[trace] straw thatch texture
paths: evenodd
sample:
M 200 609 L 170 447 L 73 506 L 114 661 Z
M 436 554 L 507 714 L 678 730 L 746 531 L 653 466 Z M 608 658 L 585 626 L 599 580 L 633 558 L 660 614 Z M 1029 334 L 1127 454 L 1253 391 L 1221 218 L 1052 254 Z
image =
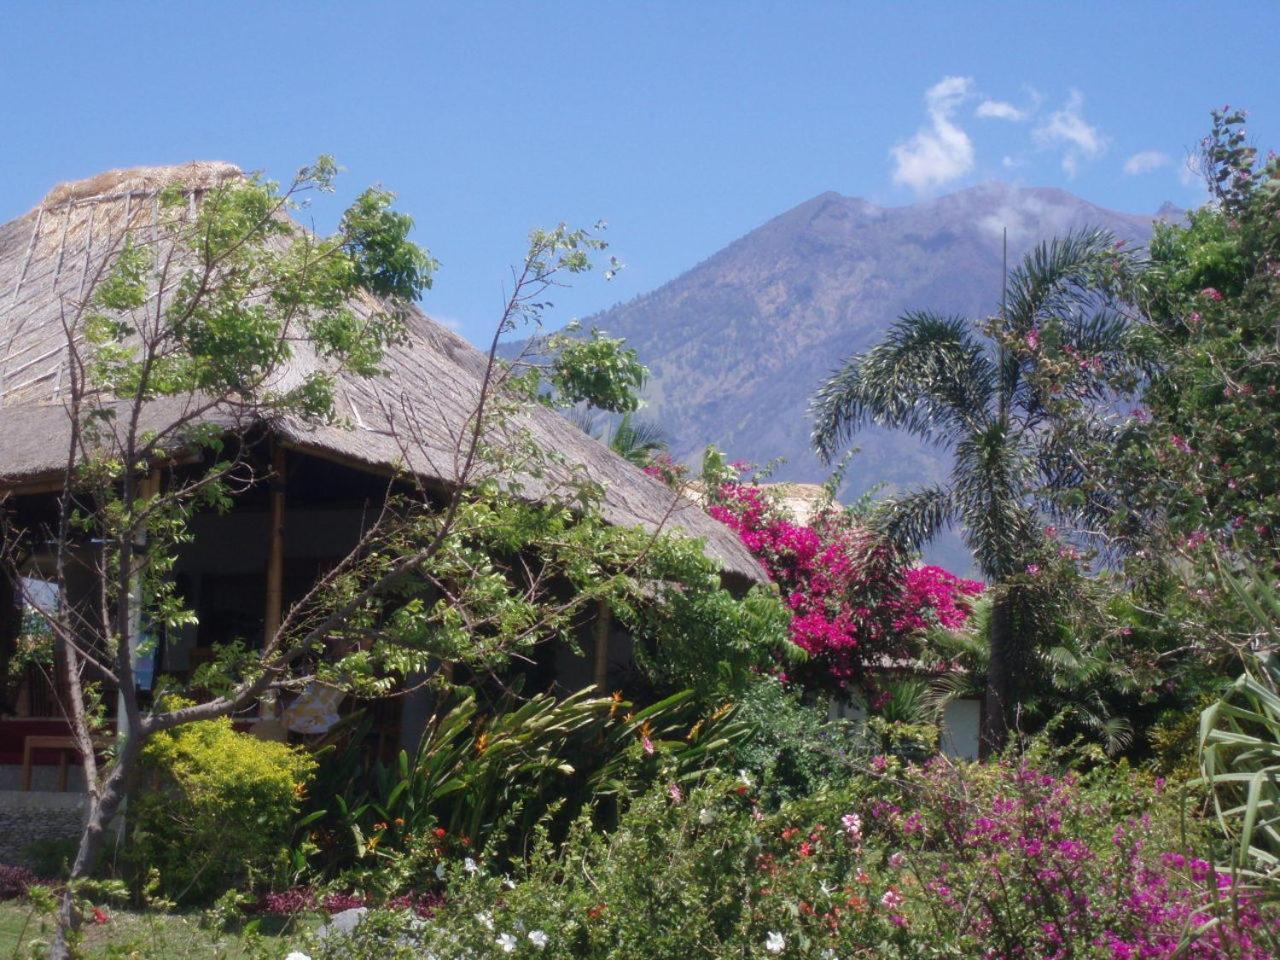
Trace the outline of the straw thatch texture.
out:
M 65 461 L 69 426 L 65 409 L 67 339 L 65 322 L 91 292 L 95 277 L 118 250 L 127 230 L 145 237 L 159 216 L 157 193 L 175 181 L 190 189 L 193 205 L 201 191 L 241 173 L 228 163 L 200 163 L 181 166 L 113 171 L 55 188 L 35 211 L 0 227 L 0 479 L 11 486 L 56 476 Z M 340 384 L 339 405 L 347 425 L 315 427 L 288 421 L 269 425 L 292 447 L 380 470 L 406 465 L 424 478 L 448 484 L 458 476 L 458 442 L 479 396 L 486 359 L 471 345 L 415 309 L 408 343 L 391 349 L 384 363 L 386 375 L 373 380 L 349 377 Z M 764 575 L 736 535 L 552 411 L 538 407 L 507 428 L 521 431 L 542 449 L 555 452 L 604 488 L 602 511 L 611 524 L 677 528 L 705 540 L 708 552 L 727 572 L 759 581 Z M 298 345 L 281 387 L 315 369 L 322 362 L 305 342 Z M 187 404 L 169 399 L 146 410 L 146 419 L 156 426 L 172 421 Z M 561 468 L 558 477 L 514 477 L 532 497 L 549 493 L 568 472 Z M 204 418 L 229 425 L 236 416 L 224 410 Z M 371 299 L 351 305 L 364 314 L 380 306 Z

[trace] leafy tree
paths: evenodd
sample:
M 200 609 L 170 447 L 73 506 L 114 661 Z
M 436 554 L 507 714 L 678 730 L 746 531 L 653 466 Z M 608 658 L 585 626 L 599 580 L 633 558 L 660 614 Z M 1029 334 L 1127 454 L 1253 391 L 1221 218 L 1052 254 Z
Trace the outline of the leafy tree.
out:
M 1273 563 L 1280 555 L 1280 312 L 1280 162 L 1273 156 L 1263 163 L 1245 140 L 1243 111 L 1215 111 L 1212 131 L 1202 144 L 1202 164 L 1214 202 L 1189 214 L 1185 224 L 1158 225 L 1151 244 L 1151 267 L 1144 278 L 1146 317 L 1140 332 L 1154 371 L 1121 439 L 1121 455 L 1111 477 L 1127 510 L 1117 518 L 1116 532 L 1154 556 L 1203 552 L 1229 544 L 1254 564 Z
M 964 318 L 925 312 L 907 313 L 874 348 L 849 360 L 822 385 L 813 401 L 813 444 L 827 460 L 861 428 L 872 423 L 905 430 L 951 452 L 954 461 L 948 481 L 885 500 L 873 521 L 903 545 L 915 548 L 956 520 L 993 591 L 983 737 L 988 750 L 1000 747 L 1006 739 L 1009 712 L 1018 701 L 1018 675 L 1033 643 L 1031 597 L 1023 583 L 1038 572 L 1037 556 L 1047 548 L 1043 527 L 1065 514 L 1081 514 L 1090 503 L 1057 496 L 1067 486 L 1078 492 L 1080 466 L 1071 452 L 1080 435 L 1100 430 L 1094 408 L 1118 387 L 1131 386 L 1137 374 L 1127 342 L 1131 323 L 1121 307 L 1133 260 L 1107 232 L 1087 229 L 1036 246 L 1010 275 L 1002 313 L 980 326 Z

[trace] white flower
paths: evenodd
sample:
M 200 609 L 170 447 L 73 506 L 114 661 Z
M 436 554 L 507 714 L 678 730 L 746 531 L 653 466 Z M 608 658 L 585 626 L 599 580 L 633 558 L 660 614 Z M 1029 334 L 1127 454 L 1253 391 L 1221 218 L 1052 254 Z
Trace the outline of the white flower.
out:
M 468 874 L 475 874 L 479 869 L 475 860 L 468 856 L 464 861 L 464 868 Z
M 509 877 L 504 877 L 502 881 L 502 886 L 507 889 L 515 889 L 516 883 Z
M 528 939 L 540 950 L 546 947 L 549 941 L 549 937 L 544 931 L 538 930 L 534 930 L 528 933 Z
M 481 912 L 474 915 L 477 921 L 488 930 L 493 930 L 494 924 L 492 914 L 487 912 Z
M 511 953 L 515 950 L 517 943 L 515 936 L 509 933 L 502 933 L 497 938 L 497 943 L 502 949 L 504 953 Z
M 291 951 L 285 958 L 285 960 L 311 960 L 310 956 L 300 951 Z
M 781 933 L 776 931 L 770 931 L 766 937 L 765 948 L 769 953 L 777 954 L 782 952 L 786 948 L 786 943 L 785 939 Z
M 708 808 L 702 808 L 699 812 L 698 819 L 700 824 L 705 826 L 714 822 L 715 818 L 714 812 Z
M 446 879 L 446 868 L 445 863 L 442 861 L 437 864 L 435 871 L 436 878 L 442 881 Z
M 745 769 L 740 769 L 738 772 L 739 779 L 743 785 L 749 788 L 754 785 L 750 776 Z

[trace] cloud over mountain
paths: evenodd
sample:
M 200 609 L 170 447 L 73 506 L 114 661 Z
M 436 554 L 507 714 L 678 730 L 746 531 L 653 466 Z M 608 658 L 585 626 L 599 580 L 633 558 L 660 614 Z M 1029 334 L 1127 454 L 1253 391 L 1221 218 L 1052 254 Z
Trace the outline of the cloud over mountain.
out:
M 954 121 L 955 112 L 972 93 L 973 81 L 970 77 L 948 76 L 926 91 L 925 99 L 928 124 L 907 140 L 893 147 L 890 152 L 894 160 L 893 181 L 921 192 L 954 181 L 972 170 L 974 163 L 974 151 L 971 139 Z

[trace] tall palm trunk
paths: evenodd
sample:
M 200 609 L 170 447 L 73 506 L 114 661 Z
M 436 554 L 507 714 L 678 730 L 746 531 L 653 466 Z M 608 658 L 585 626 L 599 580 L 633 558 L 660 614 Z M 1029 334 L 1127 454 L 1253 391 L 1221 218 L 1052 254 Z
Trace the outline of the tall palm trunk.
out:
M 1007 595 L 1002 595 L 993 603 L 989 625 L 988 645 L 989 650 L 981 741 L 981 753 L 985 759 L 1002 750 L 1007 742 L 1008 728 L 1008 711 L 1015 698 L 1013 670 L 1013 630 L 1012 599 Z

